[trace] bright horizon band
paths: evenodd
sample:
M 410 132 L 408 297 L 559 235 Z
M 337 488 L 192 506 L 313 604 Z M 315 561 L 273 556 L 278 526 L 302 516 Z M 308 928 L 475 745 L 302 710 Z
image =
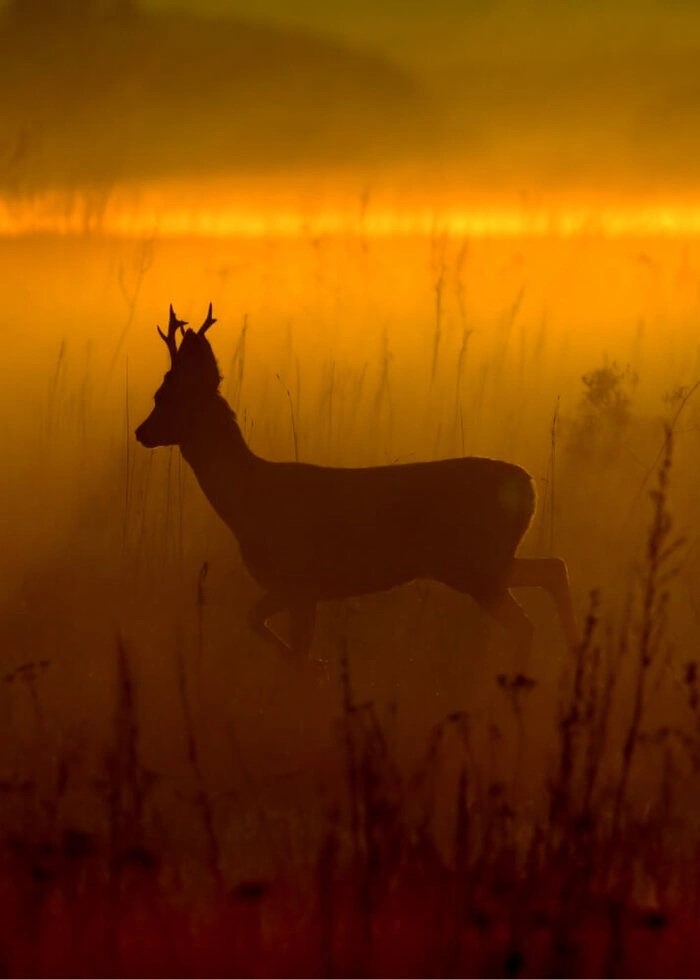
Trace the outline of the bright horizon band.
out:
M 87 231 L 118 237 L 245 237 L 256 238 L 356 234 L 376 237 L 448 235 L 470 237 L 558 237 L 591 236 L 623 237 L 650 236 L 689 237 L 700 236 L 700 203 L 680 204 L 568 205 L 535 206 L 461 205 L 446 206 L 408 205 L 324 208 L 312 209 L 290 206 L 247 207 L 191 203 L 177 207 L 167 202 L 128 206 L 111 199 L 79 194 L 47 197 L 27 201 L 0 199 L 0 236 L 13 237 L 31 234 L 81 234 Z

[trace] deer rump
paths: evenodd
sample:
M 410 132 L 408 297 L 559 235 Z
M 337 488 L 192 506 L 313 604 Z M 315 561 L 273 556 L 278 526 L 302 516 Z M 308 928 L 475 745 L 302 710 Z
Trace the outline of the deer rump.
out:
M 477 597 L 495 595 L 505 590 L 511 562 L 535 510 L 535 489 L 529 474 L 514 464 L 486 458 L 470 457 L 440 461 L 357 469 L 328 468 L 306 464 L 259 461 L 247 490 L 249 505 L 247 522 L 236 528 L 244 562 L 255 579 L 268 590 L 280 594 L 299 594 L 319 599 L 339 598 L 384 590 L 417 578 L 434 579 Z

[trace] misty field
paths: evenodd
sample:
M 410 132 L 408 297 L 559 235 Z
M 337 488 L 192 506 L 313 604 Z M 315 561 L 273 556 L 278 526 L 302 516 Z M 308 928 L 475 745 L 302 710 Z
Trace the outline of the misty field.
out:
M 0 239 L 3 354 L 0 421 L 1 742 L 0 771 L 0 971 L 7 975 L 693 976 L 699 970 L 700 844 L 700 556 L 697 533 L 700 429 L 700 244 L 697 240 L 570 237 L 456 239 L 447 235 L 388 237 L 367 235 L 360 224 L 336 236 L 120 239 L 97 234 Z M 283 657 L 251 633 L 245 613 L 259 592 L 241 564 L 235 541 L 208 506 L 177 450 L 144 450 L 133 438 L 167 366 L 155 327 L 165 325 L 169 303 L 196 327 L 212 300 L 218 321 L 209 334 L 223 377 L 222 387 L 253 450 L 268 458 L 354 466 L 481 454 L 517 462 L 534 476 L 540 501 L 520 554 L 564 556 L 569 566 L 582 639 L 576 655 L 567 653 L 550 599 L 531 590 L 518 595 L 536 625 L 535 647 L 528 663 L 518 662 L 508 638 L 469 599 L 429 582 L 321 607 L 310 664 Z

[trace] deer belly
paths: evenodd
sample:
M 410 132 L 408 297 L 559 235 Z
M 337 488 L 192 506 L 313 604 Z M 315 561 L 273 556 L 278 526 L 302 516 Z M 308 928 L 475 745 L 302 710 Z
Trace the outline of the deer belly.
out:
M 362 540 L 359 536 L 351 541 L 341 538 L 327 538 L 311 547 L 304 541 L 276 541 L 266 548 L 242 548 L 242 556 L 249 572 L 261 586 L 271 591 L 309 593 L 320 599 L 339 598 L 387 590 L 397 585 L 428 574 L 427 560 L 416 548 L 397 547 L 394 541 L 387 547 L 379 540 Z
M 383 591 L 419 578 L 436 579 L 466 591 L 475 592 L 491 589 L 493 584 L 501 579 L 517 545 L 519 535 L 476 529 L 473 520 L 470 526 L 456 515 L 443 516 L 441 521 L 378 521 L 370 526 L 325 525 L 321 534 L 317 529 L 299 528 L 297 533 L 271 533 L 262 544 L 259 538 L 255 547 L 242 546 L 243 558 L 251 574 L 266 590 L 282 592 L 302 592 L 320 598 L 340 598 Z
M 397 569 L 378 566 L 369 562 L 361 569 L 345 565 L 341 562 L 333 569 L 318 579 L 318 596 L 322 599 L 343 598 L 384 591 L 424 576 L 417 570 L 405 568 Z

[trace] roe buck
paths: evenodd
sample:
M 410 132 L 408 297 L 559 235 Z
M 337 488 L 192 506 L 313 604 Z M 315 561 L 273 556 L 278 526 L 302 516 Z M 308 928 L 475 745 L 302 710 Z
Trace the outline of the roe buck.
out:
M 534 514 L 535 494 L 532 478 L 520 467 L 504 461 L 474 457 L 363 468 L 331 468 L 295 462 L 270 462 L 255 455 L 245 442 L 234 413 L 219 391 L 221 377 L 206 334 L 214 321 L 211 305 L 199 331 L 184 330 L 185 321 L 178 320 L 171 306 L 168 333 L 157 330 L 167 345 L 172 364 L 155 396 L 155 408 L 136 431 L 136 438 L 146 447 L 178 445 L 211 504 L 237 538 L 245 566 L 265 592 L 250 611 L 250 623 L 256 632 L 294 652 L 307 653 L 311 642 L 317 601 L 378 592 L 421 577 L 436 580 L 472 597 L 492 617 L 512 634 L 523 656 L 529 651 L 534 627 L 509 590 L 519 586 L 542 587 L 554 598 L 568 645 L 575 646 L 577 636 L 565 562 L 557 558 L 515 558 L 515 552 Z M 268 619 L 281 610 L 290 611 L 290 640 L 288 645 L 268 627 Z

